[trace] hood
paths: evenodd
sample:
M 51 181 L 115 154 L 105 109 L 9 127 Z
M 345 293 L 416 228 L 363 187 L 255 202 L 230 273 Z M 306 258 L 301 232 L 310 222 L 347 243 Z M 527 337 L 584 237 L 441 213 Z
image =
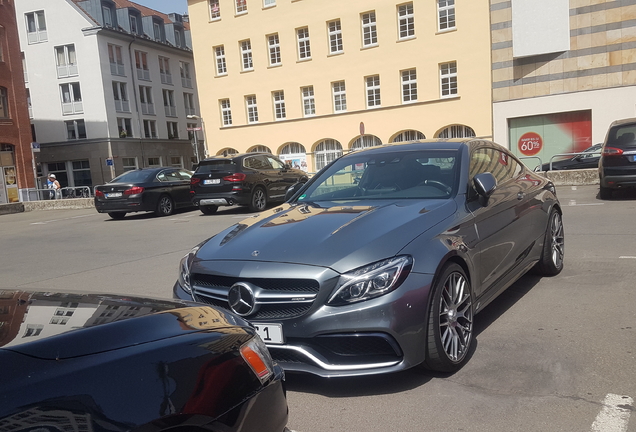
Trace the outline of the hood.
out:
M 110 295 L 15 291 L 3 291 L 0 296 L 0 311 L 7 312 L 0 314 L 0 350 L 9 350 L 42 359 L 63 359 L 104 352 L 155 341 L 189 333 L 210 330 L 219 330 L 236 325 L 248 326 L 245 321 L 231 314 L 219 311 L 213 308 L 186 302 Z M 212 319 L 193 321 L 203 313 Z M 199 321 L 207 321 L 206 325 L 201 326 Z
M 325 207 L 310 203 L 293 205 L 287 204 L 243 221 L 214 236 L 198 251 L 196 260 L 230 260 L 280 262 L 312 265 L 328 267 L 341 273 L 372 262 L 396 255 L 412 240 L 455 213 L 456 205 L 455 200 L 400 200 L 389 202 L 385 201 L 365 202 L 365 206 L 349 206 L 335 205 Z

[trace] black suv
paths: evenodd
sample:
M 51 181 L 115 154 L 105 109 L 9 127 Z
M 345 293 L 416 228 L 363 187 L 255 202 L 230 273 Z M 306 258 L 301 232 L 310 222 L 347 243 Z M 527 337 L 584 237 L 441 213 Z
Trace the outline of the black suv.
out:
M 219 206 L 227 206 L 236 205 L 249 206 L 251 211 L 263 211 L 270 201 L 284 202 L 287 189 L 295 183 L 307 181 L 307 174 L 303 171 L 291 168 L 272 154 L 264 153 L 246 153 L 209 158 L 201 161 L 191 179 L 190 189 L 193 205 L 198 206 L 203 214 L 212 214 L 216 212 Z
M 611 199 L 613 190 L 625 187 L 636 187 L 636 118 L 622 120 L 616 121 L 611 124 L 603 144 L 601 158 L 599 162 L 600 194 L 600 199 Z

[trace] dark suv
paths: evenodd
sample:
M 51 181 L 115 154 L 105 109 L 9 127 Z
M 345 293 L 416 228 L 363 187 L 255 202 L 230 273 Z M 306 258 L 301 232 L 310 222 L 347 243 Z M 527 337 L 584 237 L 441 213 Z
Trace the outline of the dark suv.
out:
M 616 121 L 611 124 L 603 144 L 601 158 L 599 162 L 600 194 L 600 199 L 611 199 L 613 190 L 625 187 L 636 187 L 636 118 L 622 120 Z
M 295 183 L 307 181 L 307 174 L 303 171 L 289 167 L 274 155 L 266 153 L 247 153 L 209 158 L 201 161 L 191 179 L 190 190 L 193 204 L 199 208 L 203 214 L 214 214 L 219 206 L 228 206 L 235 205 L 249 206 L 251 211 L 263 211 L 270 201 L 284 202 L 287 189 Z

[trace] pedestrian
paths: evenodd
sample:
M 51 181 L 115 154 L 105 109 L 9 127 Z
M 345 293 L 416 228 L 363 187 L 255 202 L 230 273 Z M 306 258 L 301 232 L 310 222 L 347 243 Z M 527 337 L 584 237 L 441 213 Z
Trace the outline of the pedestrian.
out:
M 60 184 L 57 180 L 55 174 L 49 174 L 48 178 L 47 179 L 47 188 L 53 191 L 51 198 L 57 199 L 58 197 L 61 198 L 61 188 Z

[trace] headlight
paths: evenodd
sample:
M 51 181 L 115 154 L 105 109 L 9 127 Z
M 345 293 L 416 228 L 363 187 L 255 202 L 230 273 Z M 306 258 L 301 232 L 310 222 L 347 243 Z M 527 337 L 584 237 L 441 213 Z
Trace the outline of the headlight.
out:
M 246 362 L 258 378 L 263 384 L 273 373 L 273 361 L 267 348 L 259 336 L 257 334 L 252 340 L 241 346 L 240 351 L 241 355 Z
M 412 258 L 409 256 L 401 256 L 377 262 L 342 275 L 332 295 L 327 303 L 331 305 L 344 305 L 366 300 L 386 294 L 396 289 L 404 280 L 410 271 L 412 264 Z
M 200 248 L 200 246 L 196 246 L 186 255 L 181 259 L 179 266 L 179 272 L 178 281 L 180 285 L 187 293 L 191 294 L 192 290 L 190 278 L 190 269 L 193 260 L 196 253 Z

